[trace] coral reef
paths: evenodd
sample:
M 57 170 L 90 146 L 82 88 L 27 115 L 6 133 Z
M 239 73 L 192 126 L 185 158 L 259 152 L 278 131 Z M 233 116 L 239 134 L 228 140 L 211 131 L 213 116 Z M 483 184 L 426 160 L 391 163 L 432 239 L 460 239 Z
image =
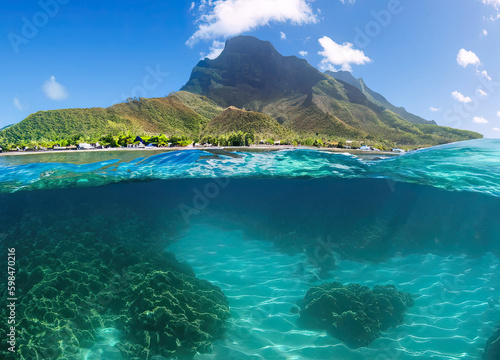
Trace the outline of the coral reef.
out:
M 332 335 L 353 347 L 367 346 L 380 336 L 380 332 L 399 325 L 403 323 L 405 310 L 414 303 L 411 294 L 400 292 L 392 285 L 382 286 L 375 286 L 371 291 L 368 287 L 357 284 L 343 285 L 337 282 L 333 283 L 326 283 L 310 289 L 300 303 L 301 308 L 299 321 L 302 326 L 311 329 L 326 330 Z
M 500 359 L 500 328 L 488 339 L 483 356 L 483 360 L 496 360 Z
M 198 352 L 210 352 L 212 342 L 223 334 L 225 321 L 230 317 L 227 299 L 219 288 L 204 280 L 198 279 L 188 265 L 178 262 L 173 254 L 162 251 L 165 247 L 164 238 L 152 237 L 142 222 L 132 215 L 125 221 L 119 219 L 118 212 L 95 216 L 54 218 L 49 215 L 26 215 L 8 230 L 7 237 L 16 239 L 16 248 L 19 260 L 17 279 L 19 294 L 17 331 L 18 359 L 56 359 L 60 360 L 106 358 L 134 360 L 152 359 L 156 356 L 168 358 L 191 358 Z M 9 353 L 3 352 L 0 357 L 8 359 Z

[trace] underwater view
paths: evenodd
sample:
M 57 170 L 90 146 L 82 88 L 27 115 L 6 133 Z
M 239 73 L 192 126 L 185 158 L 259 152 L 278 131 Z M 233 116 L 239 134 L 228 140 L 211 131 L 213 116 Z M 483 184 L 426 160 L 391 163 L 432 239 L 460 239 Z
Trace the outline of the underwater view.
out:
M 331 152 L 327 150 L 289 149 L 274 151 L 251 151 L 247 148 L 170 151 L 113 151 L 0 156 L 0 237 L 5 275 L 0 285 L 4 300 L 1 317 L 10 321 L 1 328 L 4 345 L 1 350 L 1 359 L 115 360 L 206 359 L 298 360 L 321 359 L 428 359 L 500 360 L 500 141 L 484 139 L 454 143 L 396 155 Z

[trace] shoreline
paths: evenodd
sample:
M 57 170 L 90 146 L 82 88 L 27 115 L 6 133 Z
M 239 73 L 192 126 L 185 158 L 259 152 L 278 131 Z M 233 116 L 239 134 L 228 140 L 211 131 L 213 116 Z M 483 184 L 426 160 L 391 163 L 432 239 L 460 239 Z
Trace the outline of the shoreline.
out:
M 304 150 L 327 151 L 337 153 L 343 153 L 369 155 L 398 156 L 402 154 L 389 151 L 381 151 L 350 149 L 328 148 L 323 148 L 304 146 L 276 145 L 253 145 L 248 147 L 244 146 L 208 147 L 201 146 L 195 147 L 190 146 L 186 147 L 156 148 L 116 148 L 94 149 L 80 149 L 74 150 L 70 149 L 60 150 L 22 151 L 12 151 L 0 153 L 0 157 L 5 156 L 41 155 L 66 154 L 86 153 L 127 152 L 162 152 L 185 151 L 192 151 L 197 150 L 206 151 L 223 150 L 231 152 L 232 151 L 241 151 L 245 152 L 260 151 L 264 152 L 267 151 L 294 150 Z

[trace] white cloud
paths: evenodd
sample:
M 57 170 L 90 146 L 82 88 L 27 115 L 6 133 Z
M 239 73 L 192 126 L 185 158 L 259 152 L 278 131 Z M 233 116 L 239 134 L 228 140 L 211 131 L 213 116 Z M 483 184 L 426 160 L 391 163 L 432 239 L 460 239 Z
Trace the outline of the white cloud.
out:
M 500 128 L 494 127 L 496 128 L 492 128 L 493 131 L 500 131 Z
M 480 0 L 483 4 L 492 6 L 496 9 L 497 13 L 496 15 L 490 15 L 488 18 L 484 17 L 484 20 L 489 20 L 487 21 L 493 22 L 499 19 L 500 19 L 500 0 Z
M 67 91 L 65 87 L 56 81 L 55 77 L 51 76 L 49 80 L 48 80 L 43 84 L 42 89 L 46 96 L 50 99 L 59 101 L 65 99 L 69 96 Z
M 498 117 L 500 117 L 500 111 L 498 111 L 497 114 Z
M 452 94 L 453 98 L 462 103 L 468 103 L 472 102 L 472 99 L 469 97 L 464 96 L 464 95 L 457 91 L 454 91 Z
M 201 40 L 214 39 L 222 37 L 228 37 L 237 35 L 271 23 L 290 23 L 296 25 L 301 25 L 311 23 L 315 23 L 319 20 L 306 0 L 209 0 L 207 4 L 206 0 L 199 8 L 202 13 L 196 22 L 198 29 L 189 39 L 186 44 L 191 47 Z
M 500 19 L 500 13 L 497 7 L 497 14 L 496 16 L 492 15 L 488 18 L 486 19 L 485 17 L 484 19 L 489 21 L 492 22 L 496 21 L 496 20 Z
M 496 9 L 497 13 L 496 15 L 490 15 L 488 18 L 484 17 L 484 21 L 485 20 L 492 22 L 496 21 L 496 20 L 500 19 L 500 0 L 481 0 L 483 4 L 492 6 Z
M 321 63 L 321 68 L 324 70 L 328 69 L 335 70 L 335 66 L 341 66 L 342 70 L 348 71 L 352 71 L 351 64 L 362 65 L 373 61 L 365 55 L 363 51 L 359 50 L 353 48 L 353 44 L 347 42 L 341 45 L 337 43 L 325 35 L 324 37 L 319 39 L 319 43 L 324 48 L 318 54 L 324 57 Z
M 486 70 L 480 70 L 482 64 L 478 56 L 474 52 L 465 50 L 466 49 L 461 49 L 457 56 L 457 63 L 461 66 L 465 68 L 470 65 L 474 65 L 476 68 L 476 74 L 483 77 L 489 81 L 493 80 L 488 74 Z M 485 31 L 487 30 L 482 30 Z
M 442 110 L 441 109 L 433 107 L 430 107 L 430 111 L 434 112 L 438 112 Z
M 212 60 L 216 58 L 221 54 L 225 47 L 225 43 L 223 42 L 217 41 L 213 41 L 212 46 L 211 46 L 208 54 L 202 53 L 200 54 L 202 59 L 207 58 L 211 59 Z
M 478 95 L 481 96 L 487 96 L 487 94 L 484 90 L 480 89 L 478 89 L 477 92 Z
M 500 0 L 482 0 L 483 4 L 492 5 L 498 8 L 500 7 Z
M 24 107 L 22 105 L 18 96 L 17 96 L 13 98 L 13 103 L 16 108 L 21 111 L 25 110 L 24 109 Z
M 280 37 L 282 40 L 286 40 L 287 38 L 286 34 L 284 32 L 280 32 Z
M 458 54 L 457 57 L 457 63 L 461 66 L 465 68 L 469 65 L 475 65 L 477 66 L 481 64 L 480 60 L 476 54 L 474 52 L 465 50 L 466 49 L 461 49 Z
M 486 124 L 489 122 L 483 117 L 474 117 L 473 120 L 474 123 L 481 124 Z
M 194 10 L 196 4 L 194 3 L 196 2 L 192 2 L 190 6 L 189 11 L 190 12 Z
M 305 57 L 309 54 L 308 53 L 307 51 L 299 51 L 299 55 L 303 56 L 301 57 Z
M 482 30 L 482 35 L 485 36 L 489 35 L 488 34 L 488 31 L 485 29 Z
M 478 75 L 482 76 L 489 81 L 493 80 L 492 79 L 488 74 L 486 70 L 482 70 L 484 71 L 477 71 Z
M 343 3 L 343 4 L 347 3 L 352 4 L 354 4 L 356 0 L 341 0 L 339 1 Z

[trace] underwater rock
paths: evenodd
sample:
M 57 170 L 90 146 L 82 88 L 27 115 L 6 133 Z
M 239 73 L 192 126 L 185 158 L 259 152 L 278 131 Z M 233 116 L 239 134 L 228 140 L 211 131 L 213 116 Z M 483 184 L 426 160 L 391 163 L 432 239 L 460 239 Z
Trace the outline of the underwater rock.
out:
M 230 317 L 227 299 L 218 288 L 206 281 L 184 274 L 171 271 L 152 271 L 145 276 L 135 274 L 132 269 L 129 280 L 135 285 L 125 291 L 121 294 L 128 305 L 126 319 L 123 329 L 127 339 L 133 340 L 133 345 L 123 344 L 118 345 L 122 352 L 144 359 L 146 354 L 160 355 L 169 358 L 177 356 L 192 357 L 198 352 L 206 352 L 210 350 L 212 342 L 223 334 L 225 321 Z
M 326 330 L 333 336 L 341 340 L 350 346 L 357 347 L 367 346 L 380 336 L 380 332 L 399 325 L 403 323 L 405 310 L 409 307 L 414 305 L 412 295 L 398 291 L 393 285 L 381 286 L 375 286 L 371 291 L 368 287 L 357 284 L 343 285 L 337 282 L 333 283 L 326 283 L 316 287 L 312 287 L 306 294 L 300 304 L 301 308 L 299 322 L 305 328 L 320 330 Z
M 198 279 L 191 267 L 178 261 L 173 254 L 161 250 L 165 248 L 164 238 L 150 236 L 133 216 L 125 223 L 120 223 L 111 218 L 91 216 L 84 222 L 81 216 L 73 219 L 32 218 L 19 222 L 8 236 L 16 236 L 16 251 L 20 254 L 30 254 L 19 259 L 19 277 L 18 330 L 18 352 L 20 360 L 42 359 L 81 360 L 83 351 L 89 358 L 130 360 L 159 358 L 191 358 L 197 353 L 209 352 L 213 341 L 221 336 L 225 330 L 225 322 L 230 316 L 228 302 L 221 289 L 204 280 Z M 8 353 L 0 350 L 0 358 L 7 358 Z M 0 316 L 5 316 L 5 309 L 0 309 Z M 125 227 L 128 231 L 127 236 L 122 235 Z M 0 336 L 6 331 L 0 329 Z
M 499 329 L 488 339 L 483 356 L 483 360 L 496 360 L 500 359 L 500 329 Z

